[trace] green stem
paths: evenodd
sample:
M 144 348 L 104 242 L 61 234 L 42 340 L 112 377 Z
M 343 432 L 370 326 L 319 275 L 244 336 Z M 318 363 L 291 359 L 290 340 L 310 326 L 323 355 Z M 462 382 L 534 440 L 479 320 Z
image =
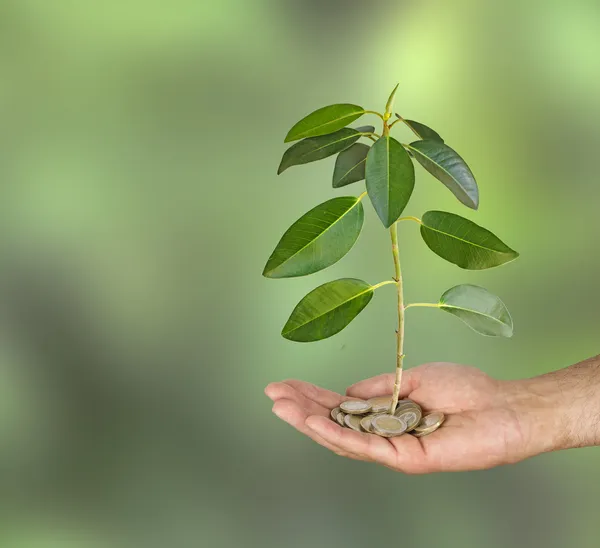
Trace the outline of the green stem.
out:
M 439 303 L 436 304 L 432 303 L 413 303 L 406 305 L 404 308 L 405 310 L 412 307 L 424 307 L 437 308 L 441 307 Z
M 383 286 L 391 284 L 395 284 L 398 283 L 394 280 L 388 280 L 386 281 L 380 282 L 380 283 L 373 286 L 371 288 L 373 291 Z
M 365 110 L 364 113 L 367 114 L 372 114 L 376 115 L 382 119 L 383 121 L 384 117 L 381 113 L 374 111 L 369 110 Z
M 404 120 L 400 118 L 396 120 L 389 125 L 390 129 L 396 124 L 400 122 L 403 122 Z
M 403 349 L 404 339 L 404 307 L 403 284 L 400 262 L 397 229 L 397 223 L 394 223 L 390 228 L 393 255 L 395 271 L 395 279 L 397 283 L 398 307 L 397 351 L 397 358 L 395 379 L 392 403 L 390 409 L 390 414 L 394 413 L 398 402 L 401 385 L 403 361 L 404 357 Z
M 418 218 L 413 216 L 405 216 L 407 217 L 403 217 L 399 218 L 397 222 L 404 221 L 408 221 L 408 220 L 416 222 L 419 224 L 423 224 L 422 223 L 421 219 Z

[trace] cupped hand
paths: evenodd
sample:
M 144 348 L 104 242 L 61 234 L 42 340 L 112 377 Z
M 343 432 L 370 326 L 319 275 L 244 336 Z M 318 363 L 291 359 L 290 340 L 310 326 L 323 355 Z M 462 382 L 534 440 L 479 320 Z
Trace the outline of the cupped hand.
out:
M 404 371 L 400 397 L 413 399 L 427 411 L 439 410 L 447 414 L 443 426 L 428 436 L 417 438 L 409 434 L 388 439 L 343 428 L 331 420 L 330 411 L 344 400 L 355 398 L 365 399 L 392 393 L 395 375 L 386 374 L 362 381 L 348 388 L 346 396 L 297 380 L 272 383 L 264 391 L 274 401 L 273 413 L 318 443 L 339 455 L 359 460 L 375 462 L 404 473 L 415 474 L 442 471 L 476 470 L 519 461 L 529 456 L 523 417 L 519 412 L 506 382 L 495 380 L 475 368 L 447 363 L 430 363 Z

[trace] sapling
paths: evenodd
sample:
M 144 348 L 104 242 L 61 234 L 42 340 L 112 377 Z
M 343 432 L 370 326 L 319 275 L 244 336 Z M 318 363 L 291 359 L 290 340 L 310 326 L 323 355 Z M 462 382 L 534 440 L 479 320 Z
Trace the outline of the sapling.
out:
M 495 267 L 515 260 L 519 255 L 490 231 L 457 214 L 435 210 L 426 212 L 421 217 L 401 216 L 409 201 L 415 184 L 414 160 L 450 190 L 463 205 L 476 211 L 479 204 L 478 186 L 472 172 L 462 158 L 446 144 L 439 134 L 424 124 L 396 115 L 391 122 L 397 85 L 389 97 L 383 113 L 367 110 L 355 104 L 336 104 L 316 110 L 295 124 L 285 138 L 285 143 L 296 141 L 284 154 L 278 170 L 279 175 L 291 167 L 316 161 L 337 154 L 332 183 L 336 189 L 364 180 L 367 190 L 358 196 L 336 197 L 317 206 L 301 217 L 285 232 L 267 262 L 263 275 L 269 278 L 289 278 L 309 275 L 331 266 L 348 253 L 358 239 L 364 220 L 363 200 L 367 194 L 384 227 L 389 230 L 395 273 L 393 279 L 372 285 L 360 279 L 344 278 L 323 284 L 306 295 L 297 305 L 282 330 L 283 338 L 300 342 L 318 341 L 332 336 L 344 329 L 369 303 L 377 289 L 387 285 L 396 285 L 398 318 L 395 384 L 389 414 L 395 414 L 403 372 L 405 311 L 413 307 L 437 308 L 457 317 L 478 333 L 489 336 L 512 337 L 513 323 L 509 311 L 499 298 L 481 287 L 469 284 L 456 286 L 445 292 L 436 303 L 405 303 L 397 230 L 398 222 L 415 222 L 426 245 L 438 256 L 464 269 L 481 270 Z M 379 134 L 373 126 L 347 127 L 366 114 L 377 116 L 383 123 Z M 406 125 L 418 138 L 409 144 L 401 143 L 390 132 Z

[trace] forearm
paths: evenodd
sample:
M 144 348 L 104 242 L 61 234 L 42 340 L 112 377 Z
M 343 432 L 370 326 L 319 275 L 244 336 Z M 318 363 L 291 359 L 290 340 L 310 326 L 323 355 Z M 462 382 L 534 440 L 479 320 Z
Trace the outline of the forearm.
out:
M 530 379 L 508 382 L 507 396 L 511 401 L 521 424 L 526 456 L 529 456 L 544 452 L 570 448 L 600 445 L 600 355 L 561 370 Z

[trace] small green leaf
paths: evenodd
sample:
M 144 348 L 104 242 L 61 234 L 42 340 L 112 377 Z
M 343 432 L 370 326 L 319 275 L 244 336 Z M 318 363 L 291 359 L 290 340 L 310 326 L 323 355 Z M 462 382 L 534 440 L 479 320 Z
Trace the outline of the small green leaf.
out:
M 282 336 L 287 339 L 299 342 L 308 342 L 321 340 L 333 336 L 345 328 L 369 303 L 373 296 L 373 287 L 362 280 L 347 278 L 326 283 L 315 289 L 308 294 L 298 303 L 284 327 L 282 331 Z
M 375 132 L 375 128 L 376 127 L 367 125 L 368 126 L 361 126 L 353 129 L 361 133 L 373 133 Z
M 397 90 L 399 86 L 399 82 L 393 90 L 390 95 L 386 104 L 385 117 L 386 120 L 389 119 L 394 108 L 395 98 Z
M 323 159 L 343 151 L 348 148 L 360 138 L 361 134 L 354 129 L 350 128 L 344 128 L 336 132 L 322 136 L 305 139 L 291 146 L 284 154 L 277 173 L 280 174 L 290 167 L 308 163 Z
M 486 336 L 505 337 L 513 337 L 513 323 L 510 313 L 504 304 L 498 297 L 479 286 L 466 284 L 454 287 L 444 293 L 440 299 L 439 307 L 443 310 L 454 315 L 460 319 L 476 332 Z
M 402 145 L 396 140 L 388 136 L 382 136 L 371 148 L 368 154 L 366 162 L 366 185 L 369 196 L 378 215 L 387 229 L 400 217 L 410 198 L 414 187 L 415 177 L 413 164 L 408 154 Z
M 365 177 L 365 169 L 366 159 L 370 148 L 367 144 L 355 143 L 349 148 L 339 154 L 336 161 L 333 177 L 333 188 L 339 188 L 364 179 Z
M 467 219 L 451 213 L 440 211 L 429 211 L 422 217 L 421 234 L 425 242 L 432 251 L 444 259 L 457 265 L 462 268 L 472 270 L 481 270 L 498 266 L 516 259 L 519 255 L 491 232 Z
M 431 140 L 439 142 L 444 143 L 443 138 L 436 132 L 432 129 L 425 125 L 415 121 L 403 119 L 397 114 L 395 115 L 404 122 L 420 139 L 425 140 Z
M 359 199 L 354 197 L 338 197 L 320 204 L 301 217 L 286 231 L 266 264 L 263 275 L 270 278 L 298 277 L 314 273 L 333 265 L 349 252 L 355 243 L 362 229 L 364 218 L 364 209 Z
M 305 138 L 319 136 L 334 132 L 346 126 L 354 121 L 364 114 L 365 110 L 359 106 L 351 104 L 335 104 L 318 109 L 301 120 L 294 125 L 285 138 L 285 142 L 289 142 Z
M 465 205 L 473 209 L 477 209 L 479 204 L 479 193 L 477 184 L 471 171 L 465 162 L 454 150 L 443 143 L 430 140 L 424 140 L 411 143 L 409 147 L 414 156 L 425 169 L 440 181 Z

